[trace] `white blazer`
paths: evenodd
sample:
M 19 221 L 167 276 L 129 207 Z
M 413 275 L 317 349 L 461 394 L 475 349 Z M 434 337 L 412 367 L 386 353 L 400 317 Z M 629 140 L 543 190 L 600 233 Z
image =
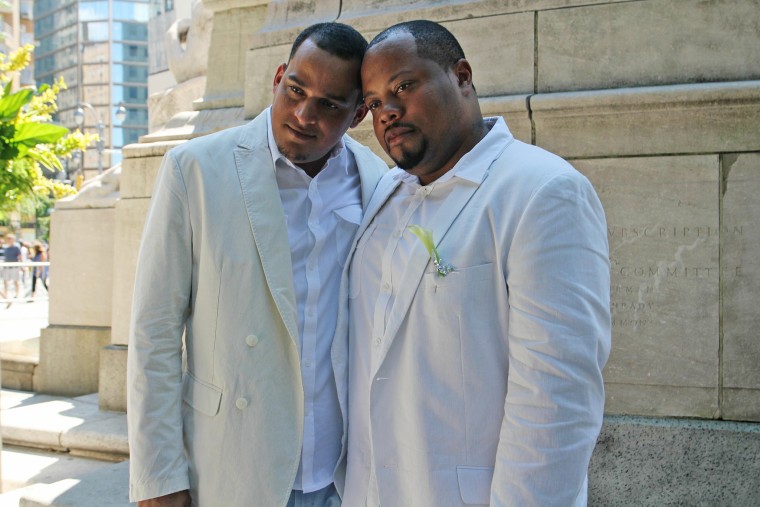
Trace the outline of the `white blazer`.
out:
M 381 506 L 459 506 L 463 505 L 560 506 L 585 505 L 587 468 L 602 421 L 604 398 L 602 371 L 610 350 L 609 265 L 606 224 L 602 207 L 589 181 L 563 160 L 539 148 L 509 138 L 508 144 L 478 185 L 465 181 L 455 187 L 430 224 L 421 224 L 432 230 L 441 258 L 456 269 L 445 277 L 438 276 L 422 243 L 417 242 L 386 324 L 377 369 L 373 371 L 370 394 L 370 432 Z M 353 481 L 345 485 L 344 506 L 354 507 L 366 499 L 370 468 L 369 449 L 349 448 L 348 463 Z M 399 183 L 388 175 L 380 182 L 358 231 L 360 237 Z M 363 254 L 361 238 L 354 245 L 352 256 Z M 361 283 L 361 273 L 350 273 L 350 285 Z M 350 340 L 369 340 L 370 336 L 351 336 Z
M 190 488 L 194 506 L 284 506 L 289 498 L 300 459 L 304 414 L 293 277 L 285 217 L 276 182 L 274 165 L 267 141 L 266 111 L 248 124 L 183 143 L 166 154 L 157 177 L 138 260 L 128 353 L 128 411 L 130 454 L 130 495 L 132 502 Z M 344 143 L 354 154 L 361 177 L 363 208 L 388 167 L 368 149 L 344 135 Z M 347 335 L 344 325 L 332 342 L 332 361 L 346 430 Z

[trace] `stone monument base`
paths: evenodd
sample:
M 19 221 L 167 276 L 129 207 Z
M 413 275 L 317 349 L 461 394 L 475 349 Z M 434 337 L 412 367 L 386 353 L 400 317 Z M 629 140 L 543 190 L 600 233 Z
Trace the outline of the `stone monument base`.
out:
M 99 327 L 51 325 L 41 331 L 40 344 L 40 361 L 35 373 L 35 391 L 47 394 L 70 396 L 78 396 L 98 392 L 100 350 L 111 342 L 111 328 Z
M 127 359 L 127 346 L 123 345 L 108 345 L 100 350 L 99 393 L 99 406 L 100 410 L 126 412 L 126 381 Z
M 760 428 L 757 424 L 722 421 L 703 421 L 688 419 L 606 416 L 591 462 L 589 472 L 589 506 L 606 506 L 712 505 L 755 506 L 760 495 L 760 459 Z

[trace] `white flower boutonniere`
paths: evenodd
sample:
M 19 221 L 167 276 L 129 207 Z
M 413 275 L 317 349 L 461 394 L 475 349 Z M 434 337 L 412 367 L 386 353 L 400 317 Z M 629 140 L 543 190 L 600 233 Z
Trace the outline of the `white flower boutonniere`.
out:
M 445 276 L 449 273 L 454 270 L 453 266 L 444 262 L 441 258 L 436 248 L 432 232 L 429 230 L 416 225 L 412 225 L 407 228 L 420 239 L 427 250 L 436 268 L 439 276 Z

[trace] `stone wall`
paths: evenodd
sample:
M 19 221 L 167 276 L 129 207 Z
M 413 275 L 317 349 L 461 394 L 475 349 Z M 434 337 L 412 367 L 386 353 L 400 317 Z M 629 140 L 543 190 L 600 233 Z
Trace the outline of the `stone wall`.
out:
M 380 0 L 372 2 L 239 2 L 214 0 L 206 3 L 215 13 L 207 91 L 193 111 L 177 117 L 165 128 L 125 151 L 123 199 L 116 206 L 116 229 L 113 343 L 126 345 L 132 271 L 152 179 L 163 151 L 173 143 L 252 118 L 271 102 L 272 71 L 286 58 L 292 38 L 302 27 L 316 21 L 337 19 L 358 27 L 368 38 L 394 22 L 423 17 L 441 22 L 458 36 L 472 65 L 484 113 L 503 115 L 517 137 L 566 157 L 593 181 L 607 211 L 612 267 L 613 350 L 606 372 L 609 413 L 760 421 L 760 341 L 756 335 L 760 317 L 752 309 L 760 291 L 760 267 L 755 255 L 760 239 L 755 219 L 760 210 L 751 191 L 760 184 L 760 11 L 755 0 L 715 1 L 680 0 L 604 1 L 571 0 L 439 2 Z M 368 120 L 351 133 L 381 154 Z
M 613 349 L 606 371 L 608 419 L 592 463 L 592 504 L 655 505 L 674 497 L 639 492 L 654 470 L 660 482 L 649 487 L 682 491 L 666 483 L 683 475 L 707 473 L 701 462 L 683 463 L 676 451 L 686 440 L 697 446 L 719 439 L 720 459 L 731 460 L 731 448 L 757 449 L 756 425 L 736 427 L 722 420 L 760 421 L 760 312 L 756 310 L 760 285 L 760 97 L 760 11 L 757 0 L 486 0 L 464 1 L 379 0 L 307 1 L 207 0 L 205 5 L 215 13 L 206 92 L 191 111 L 175 116 L 166 127 L 125 150 L 121 201 L 115 206 L 115 250 L 112 339 L 100 378 L 101 406 L 124 409 L 123 374 L 135 257 L 154 175 L 163 153 L 177 142 L 246 121 L 270 104 L 273 70 L 286 59 L 293 36 L 311 22 L 337 20 L 356 26 L 368 38 L 399 20 L 426 18 L 444 23 L 460 40 L 472 65 L 484 115 L 503 115 L 515 136 L 566 157 L 594 183 L 607 212 L 612 274 Z M 737 493 L 716 493 L 708 482 L 694 485 L 685 503 L 749 505 L 760 493 L 757 480 Z M 367 120 L 351 134 L 381 153 Z M 752 465 L 726 464 L 726 479 L 758 470 L 756 458 Z M 673 424 L 674 418 L 714 419 L 713 426 L 702 428 Z M 621 470 L 608 463 L 646 463 Z M 645 416 L 647 422 L 623 416 Z M 651 456 L 659 444 L 665 451 Z

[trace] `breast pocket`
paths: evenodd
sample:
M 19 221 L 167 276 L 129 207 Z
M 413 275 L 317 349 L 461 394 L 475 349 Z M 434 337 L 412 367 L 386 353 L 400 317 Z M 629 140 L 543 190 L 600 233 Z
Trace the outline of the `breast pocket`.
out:
M 337 220 L 336 229 L 336 255 L 341 267 L 345 266 L 345 263 L 349 252 L 348 251 L 352 243 L 362 217 L 362 209 L 360 204 L 356 204 L 343 207 L 334 211 Z
M 490 263 L 461 268 L 456 268 L 445 276 L 440 276 L 431 262 L 431 266 L 425 274 L 425 290 L 432 292 L 439 298 L 451 300 L 451 303 L 471 305 L 483 296 L 482 286 L 494 277 L 494 265 Z

